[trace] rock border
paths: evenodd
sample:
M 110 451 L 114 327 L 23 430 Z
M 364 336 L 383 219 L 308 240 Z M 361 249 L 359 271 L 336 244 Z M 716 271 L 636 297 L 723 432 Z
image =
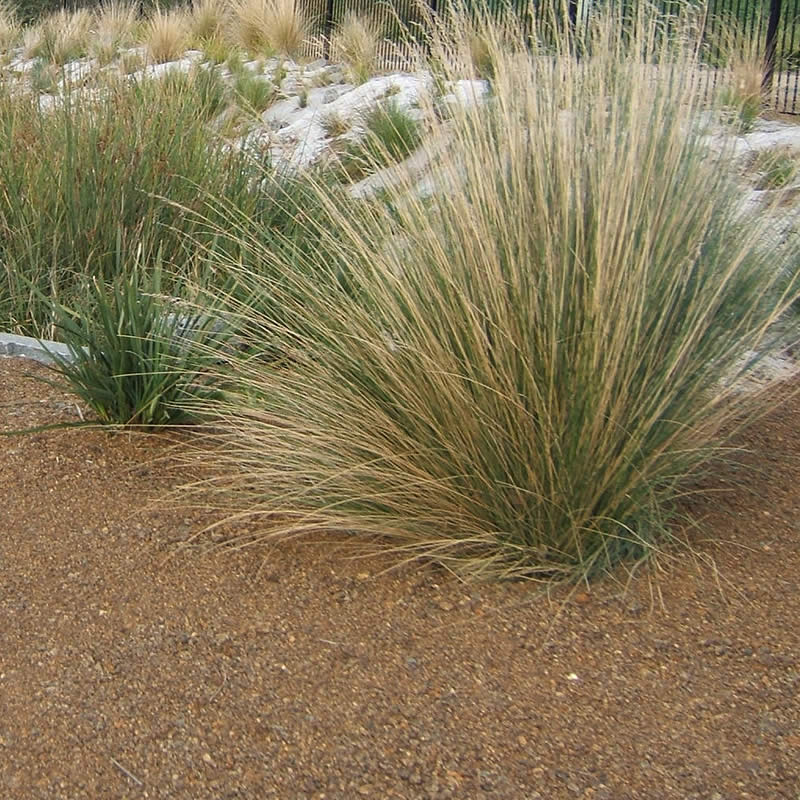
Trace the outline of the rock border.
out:
M 72 354 L 68 346 L 62 343 L 13 334 L 5 333 L 0 333 L 0 357 L 18 357 L 27 358 L 45 364 L 52 364 L 54 360 L 53 353 L 67 360 L 72 361 Z

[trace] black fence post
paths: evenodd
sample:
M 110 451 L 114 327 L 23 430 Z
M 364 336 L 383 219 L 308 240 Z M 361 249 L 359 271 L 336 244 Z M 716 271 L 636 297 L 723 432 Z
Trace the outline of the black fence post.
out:
M 766 36 L 764 71 L 762 79 L 762 94 L 767 95 L 771 90 L 775 68 L 777 37 L 781 8 L 781 0 L 770 0 L 770 10 Z
M 574 37 L 577 33 L 578 13 L 578 0 L 568 0 L 567 12 L 568 14 L 568 21 L 570 36 Z
M 327 61 L 330 57 L 330 47 L 333 28 L 334 0 L 326 0 L 326 7 L 323 31 L 323 56 Z

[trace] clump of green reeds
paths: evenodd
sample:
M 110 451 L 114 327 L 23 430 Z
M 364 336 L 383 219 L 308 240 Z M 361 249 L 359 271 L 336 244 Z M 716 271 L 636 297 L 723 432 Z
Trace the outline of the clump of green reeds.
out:
M 415 117 L 406 109 L 400 106 L 393 97 L 386 101 L 377 103 L 363 114 L 362 121 L 364 132 L 359 140 L 351 142 L 342 155 L 340 159 L 344 177 L 351 180 L 360 178 L 375 170 L 403 160 L 413 152 L 420 142 L 422 127 Z
M 198 223 L 190 212 L 203 210 L 205 193 L 222 198 L 243 211 L 257 208 L 258 196 L 251 191 L 252 171 L 246 156 L 225 151 L 209 129 L 207 120 L 221 102 L 216 77 L 201 71 L 179 83 L 175 81 L 110 84 L 97 98 L 68 92 L 52 111 L 41 110 L 36 99 L 0 87 L 0 260 L 0 329 L 53 338 L 52 318 L 45 297 L 70 306 L 87 279 L 97 276 L 102 283 L 112 281 L 119 266 L 119 252 L 159 252 L 170 269 L 184 274 L 192 269 L 194 248 L 187 246 L 185 235 L 198 232 Z
M 670 20 L 670 38 L 657 14 L 642 4 L 619 37 L 621 21 L 612 10 L 599 13 L 575 60 L 575 42 L 549 28 L 546 52 L 525 47 L 510 14 L 501 25 L 471 13 L 454 13 L 432 38 L 431 51 L 450 81 L 474 72 L 467 33 L 480 32 L 484 62 L 491 64 L 492 91 L 430 134 L 432 194 L 421 197 L 411 175 L 385 190 L 380 201 L 345 204 L 321 184 L 316 193 L 325 215 L 295 218 L 319 239 L 318 253 L 274 252 L 256 241 L 247 219 L 231 219 L 228 232 L 244 247 L 251 269 L 225 262 L 238 287 L 227 305 L 241 317 L 251 349 L 274 356 L 232 362 L 230 390 L 201 456 L 214 475 L 200 487 L 204 502 L 261 521 L 261 534 L 248 541 L 329 531 L 346 532 L 359 541 L 384 541 L 404 558 L 429 559 L 468 576 L 566 578 L 590 575 L 645 555 L 669 538 L 670 511 L 696 469 L 708 461 L 722 441 L 720 431 L 747 404 L 730 402 L 730 385 L 748 348 L 758 349 L 791 298 L 775 290 L 787 258 L 761 237 L 758 223 L 743 217 L 725 156 L 707 151 L 694 116 L 702 103 L 691 77 L 699 56 L 693 37 Z
M 52 303 L 59 340 L 69 346 L 70 358 L 53 352 L 54 368 L 66 384 L 94 412 L 100 423 L 150 428 L 194 421 L 185 413 L 186 398 L 207 399 L 215 394 L 215 388 L 207 373 L 217 350 L 224 350 L 226 336 L 214 326 L 219 321 L 207 314 L 201 316 L 162 293 L 162 267 L 159 254 L 146 253 L 140 247 L 134 254 L 118 252 L 119 265 L 111 285 L 100 281 L 97 276 L 86 282 L 85 289 L 72 308 Z

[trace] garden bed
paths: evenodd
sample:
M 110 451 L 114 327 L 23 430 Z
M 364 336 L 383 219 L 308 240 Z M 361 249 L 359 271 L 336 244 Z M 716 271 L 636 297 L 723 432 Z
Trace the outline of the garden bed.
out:
M 625 572 L 572 592 L 525 582 L 466 586 L 433 567 L 384 571 L 397 562 L 388 557 L 354 561 L 340 540 L 220 553 L 182 546 L 209 518 L 157 504 L 157 499 L 187 476 L 157 460 L 168 452 L 164 438 L 88 429 L 50 431 L 2 440 L 0 475 L 7 499 L 2 518 L 0 589 L 0 794 L 9 798 L 325 798 L 531 798 L 795 799 L 800 780 L 797 696 L 800 678 L 800 591 L 799 399 L 795 396 L 751 428 L 739 444 L 751 451 L 714 475 L 704 501 L 690 509 L 701 523 L 687 534 L 696 554 L 682 553 L 628 582 Z M 19 359 L 0 359 L 0 431 L 80 419 L 72 398 L 28 377 L 47 374 L 43 366 Z

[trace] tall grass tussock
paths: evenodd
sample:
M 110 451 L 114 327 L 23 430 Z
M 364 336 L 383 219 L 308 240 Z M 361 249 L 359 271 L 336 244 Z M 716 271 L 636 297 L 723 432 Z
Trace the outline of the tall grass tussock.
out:
M 58 66 L 62 66 L 69 61 L 87 55 L 92 30 L 93 16 L 87 9 L 79 9 L 72 11 L 64 9 L 46 16 L 38 25 L 25 30 L 25 49 L 27 57 L 40 57 Z
M 122 0 L 110 0 L 101 5 L 96 15 L 94 35 L 90 38 L 89 53 L 102 64 L 110 63 L 118 54 L 121 49 L 131 46 L 135 42 L 138 26 L 138 10 L 135 4 Z
M 571 58 L 573 42 L 550 35 L 550 50 L 525 49 L 510 15 L 502 26 L 483 18 L 476 23 L 493 80 L 488 100 L 470 105 L 424 141 L 449 141 L 445 156 L 433 160 L 433 194 L 422 197 L 410 176 L 384 191 L 379 201 L 344 204 L 320 184 L 315 193 L 324 214 L 296 218 L 319 243 L 318 253 L 275 252 L 257 242 L 247 219 L 232 217 L 224 227 L 249 256 L 217 265 L 236 277 L 227 310 L 247 321 L 243 334 L 255 356 L 232 362 L 228 392 L 200 455 L 213 475 L 196 487 L 206 503 L 260 524 L 242 543 L 328 531 L 349 534 L 356 542 L 381 541 L 404 559 L 431 560 L 466 576 L 575 579 L 645 555 L 668 541 L 670 513 L 692 474 L 719 449 L 722 429 L 744 406 L 729 402 L 743 352 L 761 347 L 791 297 L 776 290 L 784 258 L 741 213 L 725 156 L 707 151 L 694 118 L 701 104 L 690 77 L 699 57 L 691 35 L 663 37 L 658 16 L 641 6 L 623 41 L 614 12 L 603 12 L 582 44 L 583 59 Z M 470 76 L 469 34 L 476 30 L 475 14 L 454 14 L 432 39 L 431 53 L 449 81 Z
M 294 58 L 299 56 L 309 30 L 309 22 L 299 0 L 268 0 L 266 7 L 267 41 L 273 50 L 280 55 Z
M 251 54 L 262 54 L 295 57 L 299 54 L 309 31 L 309 20 L 297 0 L 238 0 L 234 7 L 234 22 L 233 26 L 238 44 Z
M 341 59 L 346 66 L 351 80 L 357 84 L 364 83 L 376 72 L 379 46 L 381 37 L 379 28 L 375 21 L 365 15 L 350 11 L 344 17 L 334 34 L 332 41 L 332 55 L 337 59 Z
M 762 81 L 764 77 L 764 56 L 763 47 L 758 37 L 746 33 L 735 19 L 722 19 L 719 28 L 720 34 L 709 55 L 712 61 L 719 62 L 721 70 L 721 82 L 720 101 L 734 111 L 736 117 L 735 121 L 743 132 L 747 132 L 761 111 L 764 104 Z
M 192 3 L 190 25 L 192 35 L 201 41 L 223 38 L 227 27 L 230 21 L 230 4 L 222 0 L 196 0 Z
M 145 40 L 149 57 L 154 63 L 164 63 L 175 60 L 181 57 L 188 44 L 190 29 L 190 22 L 186 11 L 180 8 L 166 10 L 156 7 L 148 20 L 145 35 Z

